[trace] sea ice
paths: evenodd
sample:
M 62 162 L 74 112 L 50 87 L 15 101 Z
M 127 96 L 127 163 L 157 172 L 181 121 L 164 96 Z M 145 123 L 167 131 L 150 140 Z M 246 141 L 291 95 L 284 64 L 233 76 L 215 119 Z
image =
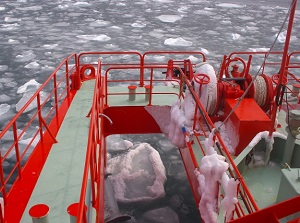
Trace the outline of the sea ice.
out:
M 183 18 L 181 17 L 183 16 L 173 15 L 161 15 L 157 17 L 160 21 L 168 23 L 173 23 Z
M 134 149 L 129 150 L 129 152 L 123 155 L 114 157 L 108 160 L 107 165 L 107 172 L 112 174 L 111 179 L 114 188 L 116 199 L 117 201 L 125 203 L 140 202 L 147 202 L 164 197 L 165 195 L 164 185 L 166 181 L 166 177 L 165 168 L 158 152 L 147 143 L 141 143 Z
M 6 102 L 10 101 L 10 97 L 5 94 L 1 94 L 0 97 L 0 103 Z
M 111 153 L 114 152 L 119 152 L 127 150 L 133 147 L 133 143 L 127 140 L 123 140 L 120 136 L 121 135 L 111 135 L 109 136 L 108 136 L 106 140 L 107 140 L 107 151 Z
M 41 10 L 44 8 L 41 6 L 30 6 L 28 7 L 22 7 L 18 8 L 18 10 L 25 11 L 36 11 Z
M 232 35 L 233 40 L 236 40 L 240 38 L 240 34 L 235 33 L 233 34 Z
M 10 105 L 8 104 L 1 104 L 0 107 L 0 115 L 2 115 L 9 111 L 10 109 Z
M 87 2 L 77 2 L 73 4 L 76 6 L 88 6 L 91 4 Z
M 25 92 L 22 97 L 18 102 L 16 105 L 16 111 L 20 111 L 23 107 L 33 95 L 35 93 L 33 92 Z M 37 107 L 37 101 L 35 98 L 31 103 L 25 110 L 24 112 L 28 112 L 32 110 Z M 43 103 L 47 96 L 45 92 L 40 92 L 40 103 Z
M 34 61 L 30 63 L 25 66 L 25 68 L 31 69 L 35 69 L 40 67 L 39 63 L 35 61 Z
M 14 138 L 14 134 L 13 131 L 8 131 L 3 135 L 2 140 L 12 140 Z M 17 135 L 20 136 L 20 134 L 22 131 L 21 129 L 17 129 Z M 23 133 L 23 136 L 22 134 L 21 139 L 27 134 L 25 133 Z
M 19 29 L 20 25 L 16 23 L 12 23 L 10 24 L 4 24 L 2 25 L 0 30 L 3 31 L 11 31 Z
M 54 49 L 59 45 L 57 44 L 45 44 L 42 46 L 46 49 Z
M 97 20 L 92 22 L 91 22 L 89 26 L 94 27 L 102 27 L 106 26 L 110 24 L 110 22 L 103 20 Z
M 250 20 L 254 20 L 254 17 L 248 16 L 238 16 L 239 19 L 246 21 Z
M 5 71 L 9 68 L 8 67 L 7 65 L 0 65 L 0 71 Z
M 183 6 L 177 9 L 177 11 L 181 13 L 187 13 L 187 10 L 190 8 L 186 6 Z
M 208 16 L 212 16 L 216 14 L 217 13 L 211 12 L 213 11 L 203 10 L 197 10 L 193 12 L 196 14 L 198 14 L 203 16 L 204 15 Z
M 202 47 L 200 47 L 200 51 L 206 55 L 210 54 L 208 53 L 210 52 L 206 49 Z
M 269 50 L 269 48 L 249 48 L 250 51 L 255 52 L 261 52 L 259 51 L 268 52 Z
M 10 40 L 9 38 L 8 43 L 12 45 L 21 43 L 17 40 L 11 39 Z
M 18 54 L 16 57 L 16 61 L 19 62 L 25 62 L 30 61 L 36 57 L 36 55 L 32 52 L 34 51 L 29 50 L 27 51 L 22 52 L 22 54 Z
M 285 42 L 286 38 L 286 32 L 281 32 L 280 34 L 279 32 L 278 38 L 278 42 L 283 43 Z M 277 36 L 277 35 L 278 34 L 274 35 Z
M 31 147 L 35 147 L 39 141 L 40 140 L 39 137 L 37 137 L 32 141 L 33 138 L 29 138 L 20 140 L 19 143 L 28 146 L 31 141 Z
M 166 152 L 170 151 L 174 149 L 174 145 L 172 144 L 171 143 L 169 140 L 165 139 L 166 140 L 161 140 L 159 141 L 159 145 L 160 145 L 162 150 L 165 152 Z
M 165 46 L 166 45 L 173 46 L 191 46 L 194 44 L 190 41 L 188 41 L 182 38 L 183 37 L 180 37 L 176 38 L 169 38 L 164 41 Z
M 221 4 L 216 4 L 216 6 L 227 8 L 232 8 L 230 9 L 235 8 L 242 8 L 246 6 L 247 5 L 242 5 L 230 3 L 219 3 Z
M 17 93 L 19 94 L 24 93 L 30 91 L 34 92 L 35 91 L 39 88 L 41 84 L 39 84 L 36 80 L 32 79 L 30 80 L 23 85 L 18 88 Z
M 174 1 L 170 0 L 152 0 L 160 3 L 172 3 Z
M 78 35 L 76 36 L 77 38 L 89 41 L 89 40 L 93 40 L 101 42 L 109 41 L 111 38 L 108 36 L 104 34 L 100 34 L 102 35 Z
M 66 3 L 65 5 L 58 5 L 57 7 L 60 9 L 65 9 L 69 7 Z
M 199 58 L 196 57 L 192 55 L 191 55 L 186 59 L 189 59 L 192 63 L 196 63 L 199 62 Z
M 22 20 L 18 18 L 9 17 L 5 17 L 4 20 L 6 22 L 17 22 Z
M 138 21 L 130 25 L 133 27 L 136 28 L 142 28 L 146 27 L 146 24 L 143 22 Z

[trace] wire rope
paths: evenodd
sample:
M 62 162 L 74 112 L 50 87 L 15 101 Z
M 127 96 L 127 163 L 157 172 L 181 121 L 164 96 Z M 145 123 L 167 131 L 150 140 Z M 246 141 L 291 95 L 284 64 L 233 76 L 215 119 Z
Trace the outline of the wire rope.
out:
M 266 61 L 273 49 L 278 39 L 280 34 L 284 28 L 284 26 L 285 26 L 295 2 L 294 3 L 290 5 L 290 7 L 282 24 L 276 36 L 276 37 L 268 51 L 259 69 L 254 76 L 252 80 L 245 91 L 241 97 L 237 99 L 237 102 L 233 108 L 227 116 L 219 127 L 216 128 L 219 130 L 235 111 L 238 107 L 241 102 L 245 97 L 249 91 L 254 82 L 259 74 L 264 65 Z

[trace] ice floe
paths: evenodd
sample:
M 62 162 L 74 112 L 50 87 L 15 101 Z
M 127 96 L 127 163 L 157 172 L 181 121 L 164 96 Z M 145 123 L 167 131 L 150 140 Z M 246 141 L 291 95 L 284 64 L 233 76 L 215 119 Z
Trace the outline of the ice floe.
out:
M 111 38 L 108 36 L 104 34 L 99 34 L 101 35 L 77 35 L 76 37 L 80 39 L 87 40 L 85 41 L 92 40 L 102 42 L 109 41 Z
M 169 38 L 164 41 L 165 46 L 166 45 L 173 46 L 190 46 L 194 44 L 190 41 L 188 41 L 181 37 L 177 37 L 179 38 Z
M 183 18 L 181 17 L 183 16 L 175 15 L 161 15 L 157 17 L 160 21 L 168 23 L 173 23 Z
M 165 168 L 162 162 L 159 154 L 153 147 L 146 143 L 141 143 L 135 148 L 130 150 L 122 156 L 117 156 L 108 160 L 107 167 L 107 171 L 112 174 L 111 181 L 114 187 L 115 194 L 117 201 L 125 203 L 143 202 L 152 201 L 161 198 L 165 196 L 164 184 L 166 181 L 166 177 Z

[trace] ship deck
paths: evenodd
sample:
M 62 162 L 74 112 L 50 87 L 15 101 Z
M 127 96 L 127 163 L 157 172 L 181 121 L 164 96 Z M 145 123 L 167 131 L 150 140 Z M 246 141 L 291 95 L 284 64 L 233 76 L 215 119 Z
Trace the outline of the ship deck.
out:
M 30 223 L 32 220 L 28 213 L 30 208 L 34 205 L 42 203 L 48 205 L 50 209 L 48 216 L 49 222 L 69 222 L 70 217 L 67 212 L 68 206 L 79 201 L 80 192 L 82 183 L 82 177 L 86 154 L 89 126 L 89 118 L 86 117 L 90 110 L 92 104 L 95 81 L 84 81 L 79 92 L 77 92 L 60 128 L 56 138 L 58 142 L 52 146 L 46 162 L 22 217 L 21 223 Z M 111 96 L 109 99 L 109 105 L 146 105 L 149 103 L 145 99 L 144 88 L 138 87 L 135 101 L 128 101 L 128 95 Z M 155 92 L 171 92 L 176 93 L 172 96 L 175 100 L 178 88 L 163 86 L 155 86 Z M 170 95 L 165 95 L 154 95 L 152 101 L 156 104 L 162 104 L 166 102 L 166 97 L 169 98 L 170 105 L 174 101 L 170 99 Z M 128 92 L 128 87 L 114 87 L 113 93 Z
M 52 146 L 50 153 L 35 187 L 21 220 L 22 223 L 28 223 L 32 222 L 31 218 L 28 213 L 30 207 L 36 204 L 43 203 L 49 206 L 50 210 L 48 217 L 50 222 L 70 222 L 67 210 L 68 206 L 79 201 L 84 163 L 87 144 L 89 124 L 89 118 L 85 118 L 91 107 L 93 97 L 94 81 L 88 81 L 83 83 L 81 90 L 76 94 L 59 131 L 56 138 L 58 142 Z
M 40 203 L 44 203 L 50 207 L 48 218 L 50 222 L 69 222 L 69 216 L 67 212 L 68 206 L 79 201 L 87 144 L 89 125 L 89 118 L 86 117 L 91 107 L 93 97 L 94 81 L 85 81 L 80 90 L 75 96 L 56 138 L 58 143 L 54 144 L 52 148 L 24 213 L 21 222 L 26 223 L 32 222 L 31 218 L 28 213 L 29 209 L 34 205 Z M 259 168 L 249 169 L 243 173 L 244 178 L 251 192 L 253 193 L 259 207 L 262 208 L 275 203 L 280 182 L 281 170 L 279 166 L 272 166 L 263 169 L 265 170 L 260 172 Z M 109 96 L 109 105 L 146 105 L 149 103 L 145 99 L 144 88 L 138 87 L 135 101 L 128 101 L 128 95 Z M 166 100 L 170 106 L 177 97 L 178 88 L 163 86 L 155 86 L 155 92 L 173 92 L 173 95 L 167 94 L 154 94 L 152 100 L 152 104 L 159 105 L 166 105 Z M 193 149 L 199 164 L 203 155 L 198 145 L 195 142 Z M 122 87 L 114 87 L 114 93 L 127 92 L 128 90 L 126 86 Z M 285 115 L 283 112 L 278 117 L 281 123 L 285 123 L 284 121 Z M 256 178 L 267 179 L 267 182 L 262 182 Z M 286 134 L 284 130 L 284 124 L 281 129 L 281 133 Z

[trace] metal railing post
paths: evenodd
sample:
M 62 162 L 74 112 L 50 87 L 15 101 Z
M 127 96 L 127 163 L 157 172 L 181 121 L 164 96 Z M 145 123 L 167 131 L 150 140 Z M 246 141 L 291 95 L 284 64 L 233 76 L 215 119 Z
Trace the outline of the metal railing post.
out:
M 20 163 L 20 159 L 19 146 L 17 132 L 16 122 L 14 122 L 13 125 L 13 133 L 14 137 L 15 149 L 16 158 L 18 169 L 20 179 L 22 176 L 21 172 L 22 174 Z
M 41 119 L 42 120 L 41 108 L 40 101 L 40 91 L 37 95 L 37 107 L 38 111 L 39 125 L 40 130 L 38 131 L 40 131 L 40 135 L 41 145 L 43 145 L 43 127 Z
M 56 116 L 58 113 L 58 100 L 57 85 L 57 74 L 55 71 L 53 78 L 54 82 L 53 80 L 54 84 L 54 96 L 55 104 Z

